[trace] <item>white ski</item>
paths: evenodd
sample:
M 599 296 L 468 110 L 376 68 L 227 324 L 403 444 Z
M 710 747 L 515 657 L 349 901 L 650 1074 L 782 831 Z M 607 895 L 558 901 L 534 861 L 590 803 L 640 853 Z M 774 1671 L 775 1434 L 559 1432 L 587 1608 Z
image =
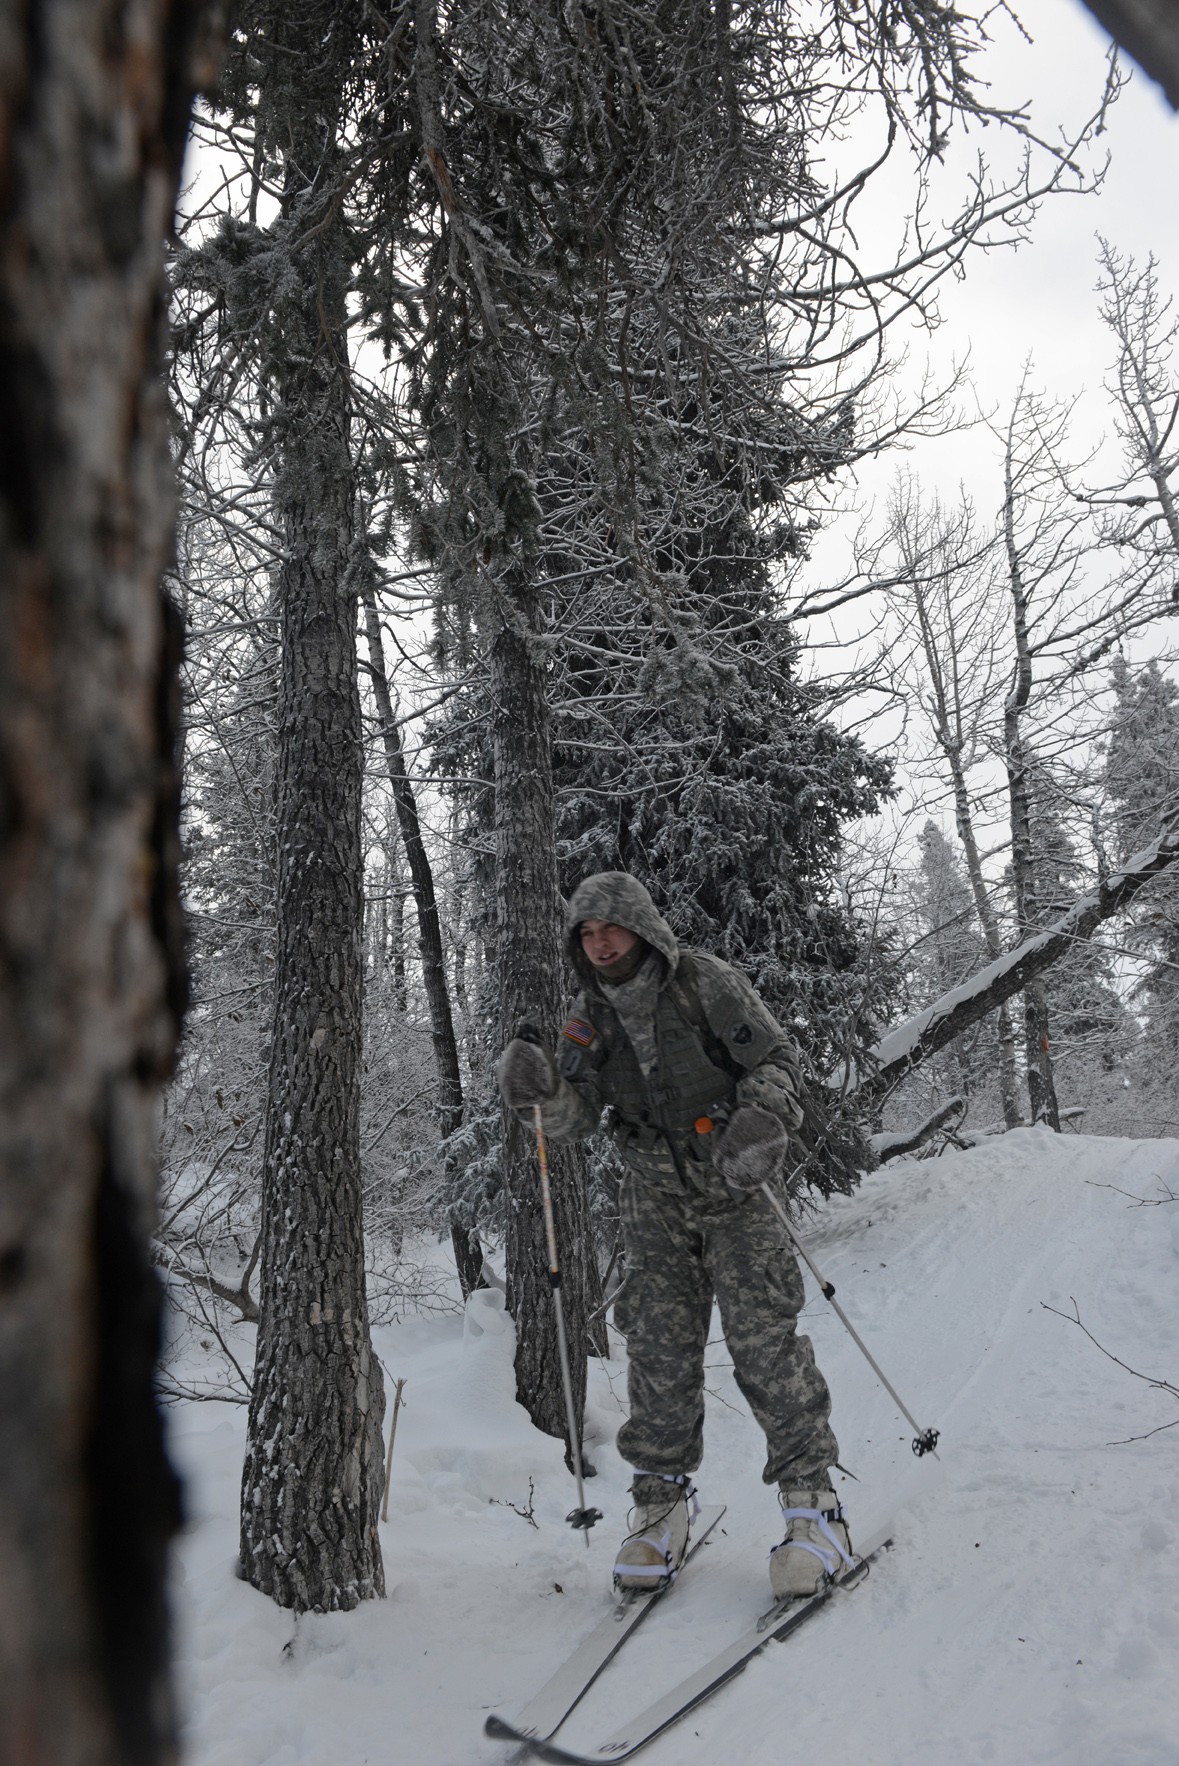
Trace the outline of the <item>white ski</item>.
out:
M 646 1616 L 676 1586 L 692 1557 L 713 1531 L 726 1511 L 723 1506 L 702 1506 L 693 1523 L 688 1553 L 678 1576 L 664 1588 L 616 1603 L 511 1723 L 493 1715 L 486 1720 L 485 1734 L 524 1741 L 545 1740 L 557 1730 L 624 1643 Z
M 823 1607 L 832 1596 L 850 1588 L 867 1574 L 872 1560 L 891 1543 L 891 1529 L 877 1534 L 857 1557 L 856 1562 L 811 1597 L 777 1604 L 732 1642 L 684 1680 L 601 1743 L 584 1753 L 567 1750 L 547 1739 L 527 1735 L 495 1718 L 489 1719 L 485 1731 L 498 1739 L 522 1743 L 526 1752 L 555 1766 L 602 1766 L 602 1762 L 625 1761 L 736 1675 L 771 1641 L 783 1639 Z

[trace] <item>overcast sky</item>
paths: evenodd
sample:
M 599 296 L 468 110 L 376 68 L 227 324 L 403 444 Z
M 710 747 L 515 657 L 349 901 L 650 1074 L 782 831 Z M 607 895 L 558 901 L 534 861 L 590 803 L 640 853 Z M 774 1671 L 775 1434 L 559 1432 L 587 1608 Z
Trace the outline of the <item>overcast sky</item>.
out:
M 1111 162 L 1098 195 L 1056 197 L 1043 204 L 1026 245 L 972 258 L 964 280 L 944 285 L 939 301 L 944 323 L 932 338 L 915 330 L 909 336 L 907 374 L 916 379 L 927 358 L 943 379 L 955 363 L 966 361 L 976 396 L 963 402 L 1004 414 L 1030 356 L 1035 384 L 1060 401 L 1081 394 L 1074 420 L 1077 454 L 1083 454 L 1111 425 L 1102 385 L 1112 359 L 1112 340 L 1098 317 L 1096 237 L 1100 232 L 1119 252 L 1143 262 L 1153 252 L 1163 292 L 1179 295 L 1179 120 L 1146 75 L 1133 68 L 1130 83 L 1111 112 L 1101 147 Z M 994 101 L 1008 106 L 1027 101 L 1039 131 L 1047 137 L 1074 132 L 1097 109 L 1105 83 L 1109 40 L 1079 0 L 1023 0 L 1019 13 L 1034 41 L 1029 45 L 997 24 L 995 47 L 987 59 Z M 892 450 L 859 470 L 855 499 L 859 511 L 835 520 L 817 542 L 804 573 L 808 590 L 838 579 L 850 562 L 849 538 L 875 501 L 879 509 L 898 471 L 911 471 L 923 487 L 951 500 L 964 484 L 984 521 L 992 520 L 1003 494 L 995 442 L 981 425 L 970 430 Z M 932 780 L 910 770 L 910 759 L 926 746 L 915 722 L 874 692 L 843 708 L 873 747 L 897 748 L 904 788 L 894 811 L 900 821 L 922 800 L 952 833 L 949 803 L 928 795 Z M 811 642 L 863 635 L 853 654 L 861 660 L 894 648 L 899 634 L 875 595 L 827 621 L 809 622 Z M 1161 654 L 1178 636 L 1170 619 L 1135 644 L 1135 655 Z M 999 159 L 1005 146 L 996 130 L 973 134 L 967 149 Z M 820 649 L 811 661 L 816 675 L 837 671 L 841 650 Z M 1002 814 L 1001 791 L 982 817 L 984 825 Z M 986 769 L 972 781 L 986 793 Z M 1101 692 L 1104 676 L 1094 675 L 1093 693 Z
M 949 291 L 945 299 L 946 333 L 970 345 L 975 380 L 1000 403 L 1012 392 L 1026 353 L 1033 353 L 1038 377 L 1048 389 L 1065 396 L 1084 387 L 1098 393 L 1109 356 L 1109 340 L 1096 315 L 1095 235 L 1103 233 L 1118 250 L 1144 260 L 1151 251 L 1159 261 L 1164 286 L 1179 289 L 1179 228 L 1176 224 L 1176 192 L 1179 185 L 1179 122 L 1151 80 L 1135 69 L 1129 87 L 1112 110 L 1104 141 L 1111 158 L 1103 189 L 1096 196 L 1059 198 L 1043 204 L 1030 243 L 1014 254 L 1004 253 L 977 262 L 963 284 Z M 1019 53 L 1008 43 L 995 56 L 995 87 L 1014 96 L 1028 96 L 1041 127 L 1058 120 L 1067 128 L 1079 124 L 1101 93 L 1108 39 L 1079 0 L 1027 0 L 1020 10 L 1036 42 Z
M 1107 152 L 1110 164 L 1099 194 L 1055 196 L 1042 204 L 1027 242 L 1017 249 L 973 256 L 964 280 L 944 285 L 939 299 L 944 323 L 932 339 L 914 331 L 908 343 L 910 371 L 916 376 L 927 355 L 943 374 L 953 361 L 968 361 L 970 377 L 984 406 L 1001 410 L 1008 403 L 1030 355 L 1037 385 L 1061 399 L 1085 392 L 1077 422 L 1093 437 L 1107 422 L 1101 387 L 1111 356 L 1109 337 L 1098 316 L 1096 251 L 1099 232 L 1121 252 L 1142 260 L 1154 252 L 1163 289 L 1179 291 L 1179 121 L 1149 78 L 1137 69 L 1114 108 L 1093 165 Z M 1027 102 L 1036 125 L 1048 138 L 1076 131 L 1097 108 L 1105 83 L 1109 39 L 1079 0 L 1023 0 L 1018 12 L 1034 41 L 1024 44 L 1011 27 L 997 20 L 995 43 L 986 60 L 993 100 L 1006 106 Z M 965 478 L 985 509 L 998 500 L 985 495 L 991 444 L 978 433 L 917 445 L 903 458 L 894 453 L 861 474 L 862 497 L 877 496 L 902 464 L 949 494 Z M 974 132 L 958 153 L 957 169 L 979 149 L 999 159 L 1006 147 L 996 131 Z

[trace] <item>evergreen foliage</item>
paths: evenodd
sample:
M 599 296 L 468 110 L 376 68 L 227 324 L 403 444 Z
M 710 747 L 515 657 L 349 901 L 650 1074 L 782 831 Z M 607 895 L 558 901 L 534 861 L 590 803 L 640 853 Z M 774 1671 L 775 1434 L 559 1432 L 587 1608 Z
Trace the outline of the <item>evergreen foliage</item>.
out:
M 599 700 L 591 717 L 581 717 L 577 700 L 566 701 L 558 725 L 555 766 L 559 789 L 558 827 L 563 885 L 567 894 L 589 872 L 619 867 L 641 878 L 683 943 L 711 951 L 745 970 L 770 1007 L 799 1039 L 814 1073 L 826 1074 L 857 1041 L 871 1040 L 887 1010 L 866 929 L 838 890 L 842 826 L 875 808 L 889 785 L 889 767 L 822 717 L 814 695 L 787 669 L 746 654 L 705 709 L 686 695 L 650 700 L 637 693 L 607 713 Z
M 1179 689 L 1154 661 L 1136 673 L 1124 659 L 1116 661 L 1110 678 L 1116 702 L 1106 759 L 1105 784 L 1113 805 L 1117 861 L 1124 861 L 1155 834 L 1161 816 L 1179 805 Z M 1133 911 L 1128 928 L 1129 941 L 1143 964 L 1136 991 L 1144 1009 L 1144 1031 L 1148 1067 L 1172 1081 L 1179 1050 L 1179 881 L 1169 874 L 1160 879 L 1147 898 Z
M 916 881 L 915 904 L 919 936 L 913 951 L 919 986 L 918 1005 L 927 1005 L 963 983 L 989 960 L 986 943 L 979 927 L 974 895 L 957 854 L 936 823 L 928 818 L 919 835 L 920 863 Z M 994 1064 L 991 1048 L 980 1047 L 983 1025 L 953 1040 L 942 1059 L 943 1082 L 953 1091 L 969 1095 L 985 1082 L 984 1070 Z
M 1112 957 L 1100 942 L 1089 939 L 1080 943 L 1049 970 L 1043 982 L 1052 1030 L 1052 1056 L 1063 1077 L 1081 1078 L 1090 1063 L 1110 1073 L 1136 1041 L 1133 1020 L 1121 996 Z M 1031 826 L 1036 884 L 1037 926 L 1047 925 L 1060 916 L 1089 886 L 1090 874 L 1069 831 L 1069 805 L 1047 769 L 1037 768 L 1033 777 Z M 1157 818 L 1149 832 L 1157 833 Z

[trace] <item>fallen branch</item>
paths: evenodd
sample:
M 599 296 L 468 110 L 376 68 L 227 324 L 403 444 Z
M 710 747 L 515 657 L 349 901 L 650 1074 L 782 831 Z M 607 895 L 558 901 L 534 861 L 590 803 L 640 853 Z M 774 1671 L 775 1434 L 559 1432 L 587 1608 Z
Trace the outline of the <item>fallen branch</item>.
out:
M 1075 1298 L 1070 1296 L 1073 1309 L 1071 1316 L 1041 1301 L 1042 1308 L 1065 1320 L 1076 1325 L 1094 1346 L 1117 1366 L 1154 1389 L 1165 1392 L 1179 1400 L 1179 1387 L 1165 1380 L 1146 1375 L 1128 1365 L 1104 1346 L 1082 1323 Z M 1143 1434 L 1108 1443 L 1106 1445 L 1122 1445 L 1150 1438 L 1154 1435 L 1179 1425 L 1178 1417 Z
M 1105 1188 L 1125 1197 L 1136 1207 L 1163 1206 L 1169 1203 L 1179 1202 L 1179 1195 L 1159 1180 L 1164 1193 L 1157 1197 L 1141 1197 L 1112 1184 L 1100 1183 L 1094 1180 L 1085 1180 L 1093 1187 Z
M 1123 910 L 1154 877 L 1179 858 L 1179 808 L 1170 811 L 1157 838 L 1050 924 L 881 1039 L 865 1057 L 860 1073 L 831 1079 L 829 1085 L 868 1104 L 880 1103 L 916 1066 L 1018 993 L 1033 979 L 1114 914 Z
M 961 1123 L 968 1109 L 968 1102 L 963 1096 L 954 1096 L 917 1127 L 904 1132 L 876 1134 L 868 1137 L 868 1143 L 881 1164 L 918 1149 L 945 1127 L 950 1134 Z
M 508 1507 L 527 1521 L 534 1529 L 539 1530 L 539 1525 L 535 1518 L 533 1506 L 534 1490 L 534 1482 L 530 1476 L 529 1481 L 529 1492 L 527 1509 L 504 1499 L 488 1499 L 491 1505 Z
M 395 1381 L 395 1395 L 385 1467 L 384 1487 L 381 1518 L 383 1522 L 388 1522 L 389 1495 L 394 1446 L 399 1414 L 403 1400 L 403 1391 L 406 1384 L 406 1377 L 401 1377 Z

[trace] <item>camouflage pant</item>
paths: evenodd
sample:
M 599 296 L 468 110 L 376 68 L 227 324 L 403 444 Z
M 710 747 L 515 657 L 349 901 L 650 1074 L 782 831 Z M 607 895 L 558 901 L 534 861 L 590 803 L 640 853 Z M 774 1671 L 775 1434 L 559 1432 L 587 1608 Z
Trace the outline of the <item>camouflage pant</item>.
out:
M 801 1272 L 782 1225 L 760 1193 L 740 1202 L 715 1204 L 674 1192 L 628 1171 L 621 1186 L 621 1209 L 628 1278 L 614 1315 L 628 1342 L 630 1416 L 616 1437 L 621 1456 L 641 1471 L 673 1475 L 697 1469 L 703 1453 L 704 1363 L 714 1295 L 738 1385 L 768 1439 L 764 1481 L 800 1487 L 821 1485 L 839 1454 L 829 1422 L 830 1398 L 809 1338 L 797 1334 L 796 1321 L 805 1299 Z

